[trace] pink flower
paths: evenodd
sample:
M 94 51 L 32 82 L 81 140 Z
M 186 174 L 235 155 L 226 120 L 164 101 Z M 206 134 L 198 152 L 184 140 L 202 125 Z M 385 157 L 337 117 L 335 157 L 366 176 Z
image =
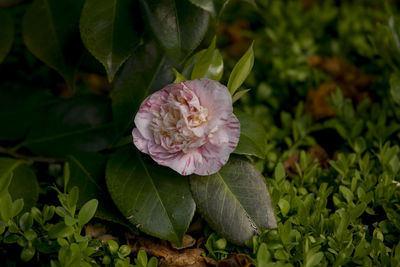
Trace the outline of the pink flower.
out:
M 183 175 L 189 175 L 193 173 L 200 175 L 209 175 L 217 172 L 228 160 L 230 153 L 234 151 L 239 140 L 240 132 L 240 124 L 233 112 L 231 95 L 226 87 L 215 81 L 207 79 L 198 79 L 169 85 L 149 96 L 143 101 L 135 118 L 136 128 L 132 132 L 134 144 L 141 152 L 149 154 L 157 163 L 171 168 Z

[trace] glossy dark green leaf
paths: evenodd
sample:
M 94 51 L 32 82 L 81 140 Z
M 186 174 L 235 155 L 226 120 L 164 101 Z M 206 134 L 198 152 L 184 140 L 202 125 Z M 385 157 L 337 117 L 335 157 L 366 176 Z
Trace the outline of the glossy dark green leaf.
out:
M 210 13 L 213 17 L 217 16 L 222 12 L 224 8 L 229 2 L 229 0 L 190 0 L 191 3 L 201 8 Z
M 22 164 L 15 169 L 13 177 L 9 187 L 9 192 L 11 195 L 13 200 L 20 199 L 20 198 L 24 200 L 24 210 L 30 210 L 36 203 L 38 199 L 39 193 L 39 185 L 35 173 L 30 166 L 26 165 L 27 164 Z
M 43 91 L 38 91 L 31 88 L 0 88 L 0 125 L 7 125 L 7 127 L 2 127 L 0 134 L 0 140 L 10 141 L 19 139 L 26 135 L 27 130 L 32 126 L 36 118 L 40 116 L 44 116 L 47 107 L 51 100 L 49 92 Z
M 105 175 L 106 157 L 98 153 L 78 153 L 80 154 L 69 155 L 67 158 L 70 168 L 71 176 L 69 184 L 69 187 L 77 186 L 79 189 L 79 195 L 78 206 L 81 206 L 91 199 L 96 199 L 100 202 L 96 213 L 96 217 L 106 220 L 129 226 L 114 204 L 107 190 L 104 177 Z
M 141 29 L 140 20 L 140 15 L 133 12 L 140 10 L 136 1 L 126 0 L 86 0 L 82 13 L 80 23 L 81 36 L 84 44 L 94 57 L 100 61 L 104 66 L 107 72 L 109 81 L 111 81 L 117 71 L 128 58 L 140 42 L 140 33 Z
M 267 136 L 265 130 L 262 125 L 262 124 L 257 121 L 253 117 L 242 112 L 235 111 L 235 115 L 236 115 L 240 122 L 240 126 L 241 132 L 239 142 L 237 147 L 234 153 L 239 154 L 254 156 L 256 156 L 260 158 L 264 158 L 265 150 L 267 142 Z
M 12 45 L 14 38 L 14 24 L 12 19 L 5 11 L 1 10 L 0 11 L 0 23 L 1 27 L 0 42 L 0 63 L 2 62 L 9 52 L 12 46 Z
M 195 49 L 203 38 L 208 27 L 209 17 L 208 13 L 204 10 L 194 5 L 186 0 L 140 0 L 140 2 L 144 15 L 154 34 L 158 40 L 167 51 L 176 58 L 178 58 L 183 54 L 188 54 Z
M 124 216 L 141 230 L 151 235 L 174 242 L 176 244 L 180 244 L 194 214 L 195 206 L 189 188 L 188 178 L 182 176 L 168 168 L 159 166 L 145 155 L 136 150 L 133 145 L 123 148 L 114 153 L 107 164 L 106 177 L 107 186 L 111 195 L 113 200 Z
M 264 178 L 255 167 L 246 161 L 232 157 L 225 166 L 217 173 L 209 176 L 191 176 L 190 181 L 191 189 L 197 206 L 200 212 L 213 229 L 235 244 L 242 244 L 263 229 L 275 228 L 277 225 L 273 207 L 268 190 Z
M 149 93 L 160 89 L 173 81 L 174 77 L 172 70 L 173 63 L 170 57 L 166 56 L 164 52 L 157 46 L 155 42 L 149 42 L 144 45 L 139 47 L 131 58 L 125 64 L 115 84 L 112 94 L 112 103 L 114 120 L 117 124 L 118 132 L 122 135 L 129 130 L 129 134 L 132 129 L 135 115 L 142 101 L 147 97 Z
M 252 44 L 245 53 L 240 59 L 235 66 L 232 71 L 229 78 L 227 86 L 231 94 L 232 95 L 233 95 L 246 79 L 250 72 L 253 66 L 254 62 L 254 57 L 253 44 Z
M 80 39 L 79 28 L 79 19 L 84 0 L 35 0 L 28 9 L 23 19 L 22 28 L 24 41 L 29 50 L 37 57 L 59 73 L 65 80 L 70 87 L 73 87 L 75 72 L 81 57 L 82 49 L 82 43 Z
M 111 109 L 108 99 L 98 96 L 83 96 L 61 101 L 48 110 L 48 115 L 41 120 L 34 124 L 21 146 L 25 146 L 35 153 L 42 155 L 62 157 L 68 154 L 79 152 L 95 152 L 107 148 L 114 138 L 114 133 L 111 120 Z

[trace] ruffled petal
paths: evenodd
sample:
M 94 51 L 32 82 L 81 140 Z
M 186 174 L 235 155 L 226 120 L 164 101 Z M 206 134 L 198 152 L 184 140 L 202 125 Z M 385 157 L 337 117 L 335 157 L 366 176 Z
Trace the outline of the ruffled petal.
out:
M 208 122 L 207 127 L 208 131 L 210 131 L 219 125 L 226 124 L 228 120 L 230 115 L 233 111 L 232 104 L 232 99 L 228 89 L 224 85 L 209 79 L 203 78 L 190 81 L 183 82 L 183 84 L 193 90 L 199 99 L 201 105 L 208 109 Z
M 203 158 L 203 164 L 196 168 L 195 173 L 199 175 L 209 175 L 218 172 L 221 167 L 226 164 L 228 160 L 230 155 L 236 148 L 239 141 L 240 133 L 240 125 L 237 117 L 232 113 L 228 120 L 228 124 L 223 127 L 213 135 L 212 143 L 211 141 L 205 144 L 199 149 L 201 154 Z
M 144 138 L 137 128 L 134 128 L 132 132 L 133 140 L 133 141 L 135 145 L 139 150 L 140 151 L 147 154 L 149 153 L 148 150 L 148 140 Z

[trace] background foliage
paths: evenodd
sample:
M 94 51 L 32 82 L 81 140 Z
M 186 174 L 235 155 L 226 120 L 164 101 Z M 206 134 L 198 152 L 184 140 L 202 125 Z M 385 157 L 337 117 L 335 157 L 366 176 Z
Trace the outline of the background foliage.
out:
M 134 262 L 136 266 L 156 266 L 156 258 L 149 260 L 141 251 L 134 260 L 129 259 L 130 248 L 112 241 L 102 243 L 82 233 L 82 228 L 89 221 L 110 225 L 111 232 L 118 234 L 119 224 L 138 235 L 138 230 L 180 244 L 196 211 L 196 206 L 213 230 L 206 225 L 200 235 L 206 237 L 205 254 L 218 262 L 231 253 L 243 253 L 257 266 L 368 266 L 400 264 L 400 183 L 399 179 L 400 55 L 398 5 L 395 1 L 245 1 L 102 1 L 36 0 L 0 9 L 0 152 L 4 157 L 0 159 L 0 256 L 7 264 L 20 266 L 21 261 L 39 262 L 43 265 L 62 266 L 106 264 L 126 266 Z M 217 175 L 204 178 L 194 176 L 189 179 L 157 166 L 135 150 L 130 136 L 134 116 L 142 100 L 149 94 L 185 77 L 192 79 L 206 77 L 221 81 L 234 93 L 235 113 L 241 121 L 242 129 L 240 143 L 230 163 Z M 244 211 L 218 198 L 204 198 L 207 185 L 220 193 L 228 190 L 227 184 L 241 182 L 244 188 L 251 187 L 251 177 L 265 178 L 270 190 L 263 189 Z M 224 206 L 237 211 L 236 218 L 250 214 L 251 220 L 236 226 L 230 221 L 208 211 L 207 205 Z M 272 209 L 276 212 L 277 228 L 269 230 L 251 214 L 267 215 Z M 249 197 L 254 193 L 241 191 L 231 196 L 238 199 Z

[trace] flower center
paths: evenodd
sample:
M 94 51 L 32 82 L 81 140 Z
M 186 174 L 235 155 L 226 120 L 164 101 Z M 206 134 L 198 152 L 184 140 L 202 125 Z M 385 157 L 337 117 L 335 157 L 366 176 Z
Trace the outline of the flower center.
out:
M 200 105 L 199 99 L 194 95 L 192 91 L 187 90 L 183 90 L 178 93 L 169 95 L 166 102 L 162 104 L 157 112 L 153 112 L 153 118 L 150 129 L 152 130 L 155 142 L 165 148 L 166 150 L 174 152 L 182 151 L 186 153 L 201 146 L 206 142 L 206 138 L 204 136 L 204 128 L 208 115 L 208 110 Z

